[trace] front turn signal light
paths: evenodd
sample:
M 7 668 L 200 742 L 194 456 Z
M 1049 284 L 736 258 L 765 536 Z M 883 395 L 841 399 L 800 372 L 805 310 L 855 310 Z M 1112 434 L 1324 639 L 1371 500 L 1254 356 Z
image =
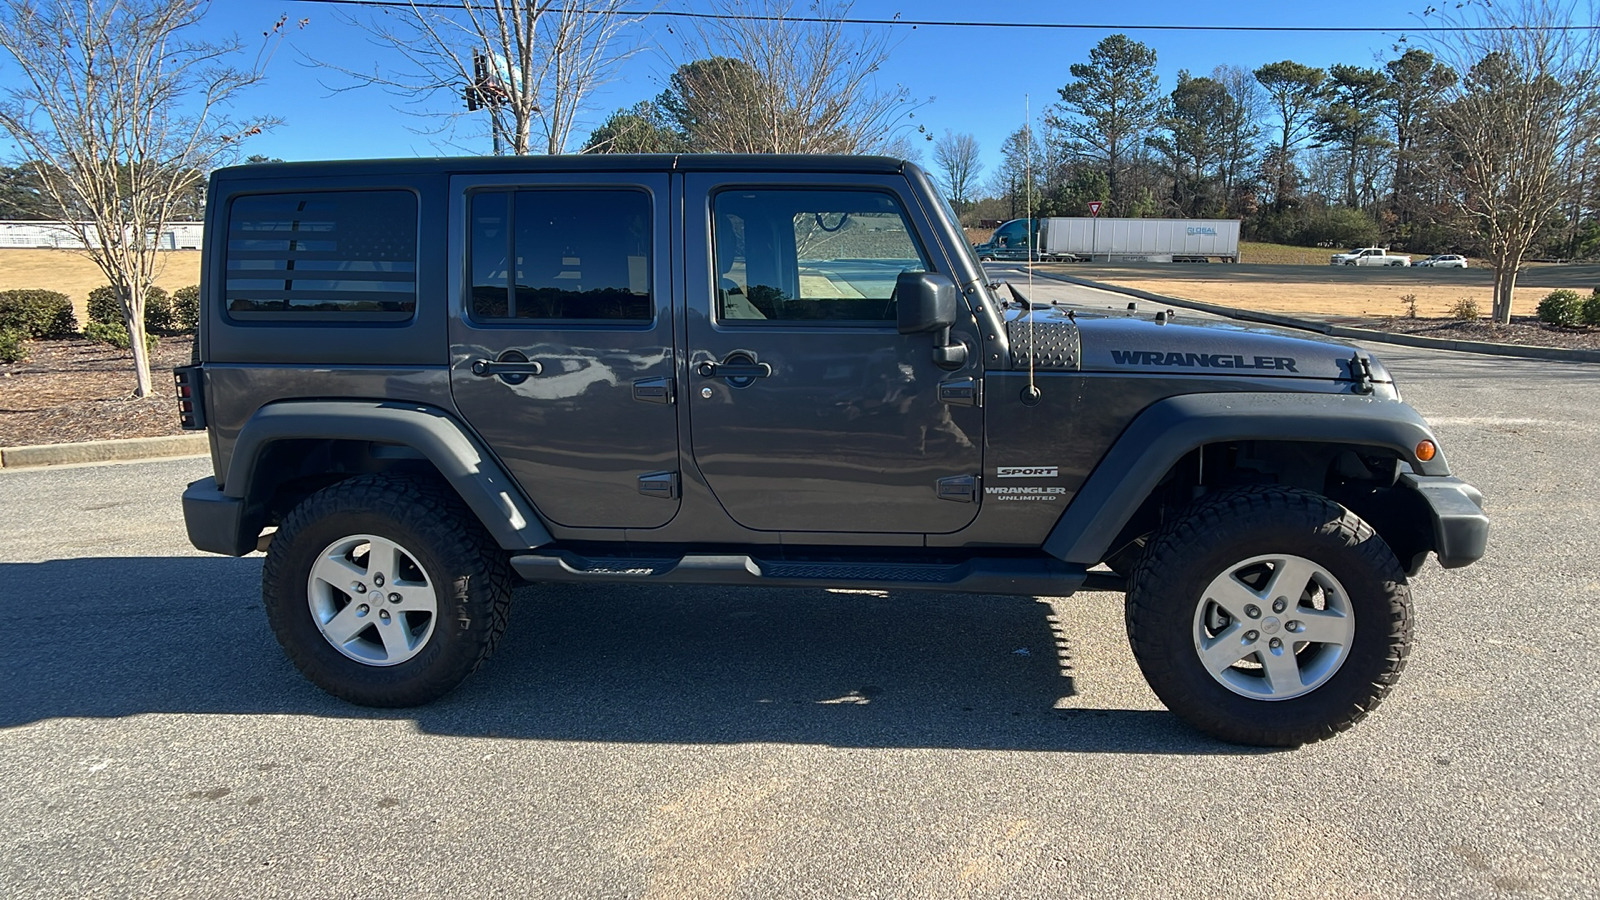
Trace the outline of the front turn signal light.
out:
M 1416 445 L 1415 454 L 1417 459 L 1423 462 L 1431 461 L 1436 456 L 1438 451 L 1436 446 L 1431 440 L 1423 440 Z

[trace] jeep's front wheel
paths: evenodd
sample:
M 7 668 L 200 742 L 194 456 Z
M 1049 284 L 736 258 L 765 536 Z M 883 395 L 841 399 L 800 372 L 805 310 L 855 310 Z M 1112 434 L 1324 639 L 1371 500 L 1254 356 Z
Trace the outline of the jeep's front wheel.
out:
M 505 560 L 478 521 L 447 488 L 430 480 L 379 475 L 348 479 L 309 496 L 290 512 L 271 541 L 263 571 L 263 598 L 271 627 L 291 660 L 309 680 L 329 693 L 362 706 L 399 707 L 424 704 L 452 690 L 490 654 L 508 620 L 511 577 Z
M 1139 664 L 1154 692 L 1172 712 L 1199 729 L 1229 742 L 1265 746 L 1295 746 L 1335 735 L 1368 714 L 1395 683 L 1408 653 L 1411 627 L 1411 600 L 1405 576 L 1391 550 L 1368 524 L 1342 506 L 1316 494 L 1293 489 L 1254 487 L 1221 492 L 1204 498 L 1153 534 L 1131 580 L 1127 602 L 1128 635 Z

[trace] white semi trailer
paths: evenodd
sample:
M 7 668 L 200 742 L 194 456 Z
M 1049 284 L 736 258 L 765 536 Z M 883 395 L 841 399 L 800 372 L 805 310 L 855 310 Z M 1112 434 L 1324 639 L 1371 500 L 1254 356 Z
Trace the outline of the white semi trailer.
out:
M 1021 219 L 1006 222 L 996 230 L 990 241 L 976 247 L 980 258 L 1026 260 L 1029 243 L 1034 247 L 1036 260 L 1087 260 L 1117 262 L 1208 262 L 1215 259 L 1233 263 L 1239 261 L 1239 220 L 1053 217 L 1033 220 L 1038 229 L 1029 242 L 1029 220 Z

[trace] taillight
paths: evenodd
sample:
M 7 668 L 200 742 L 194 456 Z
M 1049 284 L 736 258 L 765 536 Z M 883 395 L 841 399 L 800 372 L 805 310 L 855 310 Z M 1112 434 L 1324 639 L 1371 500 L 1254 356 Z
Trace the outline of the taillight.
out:
M 201 366 L 178 367 L 173 370 L 181 424 L 185 430 L 204 430 L 206 426 L 202 394 L 203 378 Z

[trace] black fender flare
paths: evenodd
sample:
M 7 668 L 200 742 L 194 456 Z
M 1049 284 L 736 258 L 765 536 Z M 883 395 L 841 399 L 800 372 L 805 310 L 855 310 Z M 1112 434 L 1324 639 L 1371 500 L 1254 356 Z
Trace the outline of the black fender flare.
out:
M 258 409 L 244 425 L 237 440 L 221 494 L 243 503 L 248 500 L 260 457 L 270 444 L 281 440 L 310 439 L 355 440 L 406 446 L 427 458 L 473 512 L 503 549 L 525 550 L 553 542 L 553 538 L 519 487 L 493 456 L 452 415 L 438 408 L 417 403 L 366 401 L 291 401 L 272 402 Z
M 1437 441 L 1424 419 L 1404 402 L 1359 395 L 1286 392 L 1189 394 L 1167 398 L 1150 405 L 1131 422 L 1082 485 L 1042 545 L 1043 551 L 1063 561 L 1091 565 L 1100 562 L 1121 530 L 1170 469 L 1189 452 L 1212 443 L 1252 440 L 1318 442 L 1376 446 L 1395 451 L 1418 475 L 1443 476 L 1451 474 L 1442 449 L 1428 462 L 1415 456 L 1419 441 Z

